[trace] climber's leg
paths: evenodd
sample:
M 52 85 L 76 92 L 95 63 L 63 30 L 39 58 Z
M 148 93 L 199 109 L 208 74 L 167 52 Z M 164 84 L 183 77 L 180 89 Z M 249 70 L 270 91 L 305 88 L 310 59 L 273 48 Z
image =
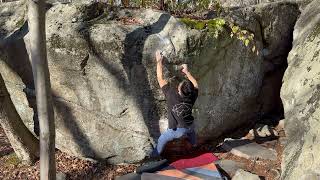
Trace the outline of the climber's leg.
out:
M 160 135 L 157 146 L 157 150 L 158 154 L 161 154 L 165 146 L 168 142 L 181 137 L 185 134 L 187 133 L 188 129 L 184 128 L 177 128 L 177 130 L 169 129 Z
M 193 147 L 196 146 L 197 143 L 196 138 L 196 134 L 193 127 L 190 127 L 188 130 L 187 134 L 189 141 L 192 145 Z

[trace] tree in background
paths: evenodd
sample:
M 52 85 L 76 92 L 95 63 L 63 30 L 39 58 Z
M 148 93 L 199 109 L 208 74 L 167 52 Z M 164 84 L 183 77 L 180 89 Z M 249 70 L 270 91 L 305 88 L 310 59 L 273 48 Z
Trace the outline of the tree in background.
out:
M 56 179 L 55 152 L 55 135 L 54 114 L 53 110 L 50 80 L 47 58 L 46 45 L 45 22 L 45 0 L 29 0 L 28 13 L 28 17 L 30 41 L 30 54 L 31 60 L 36 93 L 37 105 L 38 116 L 40 127 L 40 180 L 51 180 Z
M 37 138 L 30 132 L 23 122 L 21 118 L 16 110 L 14 105 L 11 99 L 8 91 L 5 85 L 5 82 L 0 74 L 0 123 L 6 134 L 15 152 L 19 159 L 21 159 L 24 164 L 33 164 L 39 157 L 39 142 Z

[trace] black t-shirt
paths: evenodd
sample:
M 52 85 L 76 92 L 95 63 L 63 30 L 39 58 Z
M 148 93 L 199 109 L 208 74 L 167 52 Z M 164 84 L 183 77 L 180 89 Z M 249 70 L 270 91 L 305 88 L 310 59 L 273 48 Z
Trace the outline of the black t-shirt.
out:
M 195 89 L 195 91 L 191 97 L 185 98 L 181 97 L 178 92 L 177 88 L 176 88 L 171 87 L 167 84 L 162 87 L 162 91 L 164 92 L 166 99 L 167 102 L 168 118 L 169 129 L 184 128 L 190 126 L 193 122 L 194 121 L 194 117 L 192 115 L 192 109 L 195 102 L 198 96 L 198 89 Z

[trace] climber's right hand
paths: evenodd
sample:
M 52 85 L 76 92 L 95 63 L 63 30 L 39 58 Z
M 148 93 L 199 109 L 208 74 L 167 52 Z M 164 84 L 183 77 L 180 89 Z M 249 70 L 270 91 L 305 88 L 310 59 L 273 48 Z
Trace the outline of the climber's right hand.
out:
M 181 67 L 182 74 L 183 72 L 186 76 L 187 74 L 189 71 L 188 72 L 188 68 L 187 64 L 182 64 Z
M 156 53 L 156 62 L 159 63 L 161 62 L 161 64 L 163 60 L 163 56 L 160 50 L 157 50 Z

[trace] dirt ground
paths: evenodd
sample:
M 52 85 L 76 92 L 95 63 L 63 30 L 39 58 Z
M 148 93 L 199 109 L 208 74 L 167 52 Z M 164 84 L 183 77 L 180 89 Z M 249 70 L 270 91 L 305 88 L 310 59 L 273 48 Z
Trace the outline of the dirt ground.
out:
M 67 179 L 83 180 L 92 179 L 103 179 L 110 180 L 115 179 L 116 176 L 120 176 L 134 171 L 139 166 L 136 164 L 110 165 L 104 162 L 95 163 L 77 158 L 66 154 L 58 150 L 56 152 L 56 157 L 57 171 L 62 172 L 67 175 Z M 259 175 L 262 179 L 271 180 L 275 179 L 277 175 L 274 170 L 278 170 L 280 173 L 282 153 L 283 148 L 278 140 L 274 140 L 272 141 L 263 143 L 262 145 L 276 150 L 278 154 L 278 158 L 277 161 L 258 160 L 260 159 L 253 160 L 249 160 L 232 155 L 230 152 L 223 152 L 209 144 L 202 145 L 197 151 L 190 151 L 190 153 L 208 152 L 212 152 L 221 159 L 229 159 L 244 164 L 244 168 L 245 170 Z M 16 179 L 30 180 L 39 179 L 39 162 L 37 162 L 32 166 L 28 166 L 22 165 L 16 156 L 2 128 L 0 128 L 0 179 Z
M 67 175 L 67 179 L 81 180 L 94 179 L 102 179 L 111 180 L 115 178 L 115 176 L 120 176 L 134 171 L 137 165 L 110 165 L 104 162 L 95 163 L 88 161 L 82 160 L 78 158 L 68 155 L 58 150 L 56 152 L 56 157 L 57 171 L 65 173 Z M 2 128 L 0 128 L 0 179 L 7 180 L 19 180 L 34 180 L 39 179 L 39 162 L 37 162 L 32 166 L 28 166 L 22 165 L 17 157 L 14 152 Z

